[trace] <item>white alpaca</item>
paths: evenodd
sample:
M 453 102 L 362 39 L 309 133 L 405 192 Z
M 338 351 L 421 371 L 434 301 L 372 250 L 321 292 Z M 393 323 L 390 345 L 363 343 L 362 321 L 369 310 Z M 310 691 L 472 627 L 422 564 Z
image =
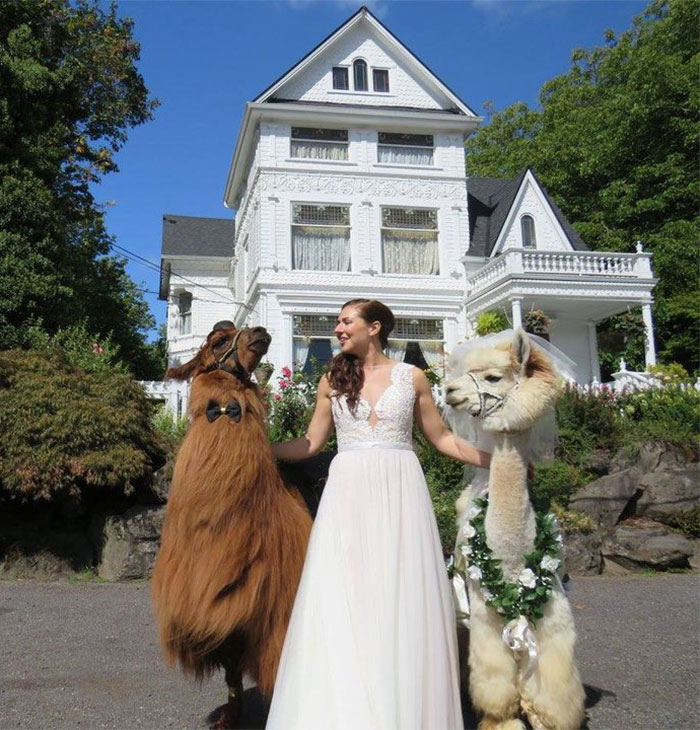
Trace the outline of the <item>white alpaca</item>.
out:
M 531 426 L 551 409 L 559 393 L 559 377 L 540 349 L 532 347 L 526 334 L 519 329 L 510 341 L 487 347 L 470 349 L 459 367 L 463 374 L 446 385 L 448 405 L 482 419 L 483 428 L 494 436 L 494 447 L 488 484 L 489 499 L 484 524 L 487 544 L 501 565 L 506 581 L 517 583 L 525 564 L 523 556 L 532 551 L 536 533 L 535 514 L 529 499 L 526 480 Z M 534 630 L 538 655 L 534 671 L 525 680 L 528 652 L 510 650 L 502 637 L 505 620 L 484 600 L 478 581 L 467 579 L 471 611 L 469 647 L 470 692 L 475 709 L 484 715 L 478 730 L 517 730 L 525 727 L 519 718 L 522 709 L 535 730 L 577 730 L 584 720 L 584 691 L 574 659 L 575 629 L 569 603 L 558 586 L 554 589 Z M 457 501 L 459 525 L 468 521 L 469 489 Z

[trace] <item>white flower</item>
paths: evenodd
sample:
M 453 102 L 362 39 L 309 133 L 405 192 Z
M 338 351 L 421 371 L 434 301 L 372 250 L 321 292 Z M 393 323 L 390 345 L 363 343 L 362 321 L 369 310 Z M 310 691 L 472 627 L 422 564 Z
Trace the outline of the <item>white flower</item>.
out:
M 487 588 L 483 587 L 482 586 L 481 591 L 482 595 L 485 601 L 489 601 L 493 599 L 494 597 L 492 593 Z
M 527 588 L 533 588 L 536 586 L 537 578 L 534 572 L 531 569 L 527 568 L 520 572 L 519 579 L 519 583 Z
M 469 510 L 468 515 L 469 520 L 473 519 L 481 513 L 481 508 L 477 506 L 473 505 L 474 506 L 471 506 Z
M 547 571 L 554 573 L 562 562 L 558 559 L 550 555 L 545 555 L 542 559 L 540 563 L 540 568 Z
M 470 544 L 468 543 L 462 543 L 460 547 L 460 551 L 461 553 L 465 558 L 472 554 L 472 549 Z
M 476 531 L 474 527 L 471 523 L 467 523 L 462 527 L 462 532 L 468 539 L 476 535 Z
M 561 534 L 557 534 L 556 538 L 556 542 L 557 544 L 560 548 L 562 547 L 564 542 L 563 538 Z
M 468 574 L 471 579 L 476 580 L 480 580 L 482 577 L 482 572 L 479 567 L 475 565 L 471 565 L 468 569 Z

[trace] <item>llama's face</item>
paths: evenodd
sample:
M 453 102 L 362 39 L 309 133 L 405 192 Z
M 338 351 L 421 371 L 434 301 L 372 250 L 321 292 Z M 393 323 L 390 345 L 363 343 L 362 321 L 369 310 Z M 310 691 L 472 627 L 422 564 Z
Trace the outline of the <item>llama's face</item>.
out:
M 489 423 L 500 410 L 500 406 L 507 395 L 516 386 L 518 374 L 514 366 L 511 348 L 493 348 L 475 349 L 467 355 L 464 365 L 465 373 L 446 384 L 446 402 L 455 409 L 468 411 L 472 416 L 484 418 L 484 426 L 488 429 Z
M 214 330 L 209 337 L 208 345 L 214 361 L 219 361 L 235 370 L 238 364 L 249 374 L 253 372 L 268 349 L 271 341 L 271 337 L 264 327 L 259 326 L 250 328 L 245 328 L 239 331 L 232 327 L 224 327 Z

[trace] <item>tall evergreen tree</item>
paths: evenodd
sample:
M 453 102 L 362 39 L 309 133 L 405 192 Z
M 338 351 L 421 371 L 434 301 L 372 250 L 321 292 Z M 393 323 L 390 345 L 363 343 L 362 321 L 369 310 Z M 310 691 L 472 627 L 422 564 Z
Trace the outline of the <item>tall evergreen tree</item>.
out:
M 132 21 L 117 17 L 116 4 L 103 11 L 95 0 L 3 0 L 0 4 L 0 349 L 25 345 L 32 325 L 50 333 L 82 321 L 95 336 L 111 334 L 136 375 L 152 375 L 151 350 L 145 342 L 145 333 L 154 323 L 143 297 L 125 271 L 125 260 L 109 255 L 111 239 L 105 228 L 104 213 L 91 194 L 90 185 L 117 168 L 113 157 L 127 139 L 127 130 L 150 119 L 157 102 L 152 100 L 136 67 L 140 47 L 133 39 Z
M 538 109 L 519 102 L 498 113 L 488 106 L 489 122 L 467 142 L 467 166 L 470 176 L 514 176 L 530 164 L 591 249 L 632 251 L 638 239 L 654 254 L 653 265 L 659 283 L 655 292 L 655 319 L 661 359 L 681 362 L 689 371 L 697 370 L 699 359 L 700 296 L 698 290 L 700 219 L 698 215 L 699 187 L 697 158 L 700 62 L 700 3 L 690 0 L 656 0 L 633 22 L 631 29 L 617 36 L 611 31 L 605 32 L 605 45 L 589 50 L 574 50 L 570 71 L 546 83 L 540 91 Z M 604 326 L 602 342 L 614 340 L 615 333 L 638 331 L 629 317 Z M 637 368 L 643 347 L 632 341 L 627 354 Z

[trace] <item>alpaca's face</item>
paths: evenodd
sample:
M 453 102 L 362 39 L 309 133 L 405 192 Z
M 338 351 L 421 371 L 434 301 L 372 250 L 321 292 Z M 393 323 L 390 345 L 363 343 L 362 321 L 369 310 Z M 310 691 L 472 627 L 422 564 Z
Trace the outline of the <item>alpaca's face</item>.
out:
M 472 416 L 484 418 L 484 428 L 488 430 L 500 430 L 500 401 L 516 386 L 518 374 L 514 366 L 512 348 L 504 346 L 479 349 L 475 349 L 467 355 L 464 365 L 465 373 L 446 384 L 446 403 L 456 409 L 468 411 Z

